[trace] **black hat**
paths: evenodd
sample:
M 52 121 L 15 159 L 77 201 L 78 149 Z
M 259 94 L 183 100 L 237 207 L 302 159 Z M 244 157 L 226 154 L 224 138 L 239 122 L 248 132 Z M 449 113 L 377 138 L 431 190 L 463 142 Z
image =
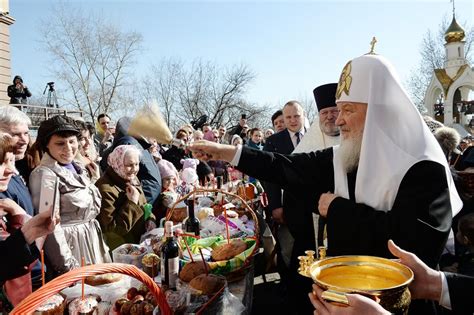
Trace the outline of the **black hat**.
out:
M 331 83 L 323 85 L 322 85 L 315 88 L 313 91 L 314 96 L 315 100 L 318 110 L 318 112 L 325 108 L 332 107 L 336 106 L 335 100 L 337 87 L 337 83 Z
M 42 150 L 46 150 L 46 147 L 51 137 L 55 134 L 62 132 L 69 132 L 74 133 L 78 135 L 80 134 L 80 128 L 77 124 L 74 119 L 66 116 L 58 115 L 44 121 L 41 123 L 37 133 L 37 139 L 40 143 Z

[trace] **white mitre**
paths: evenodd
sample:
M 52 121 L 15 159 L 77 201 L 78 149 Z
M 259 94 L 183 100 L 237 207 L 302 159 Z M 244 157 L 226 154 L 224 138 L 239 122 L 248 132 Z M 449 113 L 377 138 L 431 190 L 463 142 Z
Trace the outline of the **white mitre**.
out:
M 402 180 L 406 173 L 412 166 L 421 161 L 434 161 L 444 166 L 449 187 L 451 204 L 453 216 L 462 209 L 462 203 L 456 190 L 448 164 L 440 146 L 402 86 L 393 66 L 383 57 L 373 54 L 367 54 L 349 61 L 345 66 L 341 74 L 336 94 L 336 103 L 345 102 L 368 103 L 367 111 L 355 188 L 355 198 L 357 203 L 362 203 L 380 211 L 389 211 L 392 207 Z M 337 148 L 334 153 L 335 194 L 349 199 L 347 178 Z

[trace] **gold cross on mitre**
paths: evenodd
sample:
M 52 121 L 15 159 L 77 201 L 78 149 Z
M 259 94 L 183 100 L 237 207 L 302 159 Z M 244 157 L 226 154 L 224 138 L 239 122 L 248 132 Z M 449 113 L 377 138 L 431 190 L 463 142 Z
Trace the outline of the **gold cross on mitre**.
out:
M 371 48 L 370 52 L 367 54 L 375 54 L 374 50 L 375 46 L 375 45 L 377 42 L 377 41 L 376 37 L 373 37 L 371 43 L 370 41 Z

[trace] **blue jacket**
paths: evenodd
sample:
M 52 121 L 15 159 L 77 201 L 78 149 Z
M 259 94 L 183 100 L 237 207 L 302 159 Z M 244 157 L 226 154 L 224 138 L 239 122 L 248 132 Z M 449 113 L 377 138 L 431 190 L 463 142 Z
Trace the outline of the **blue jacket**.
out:
M 22 175 L 14 175 L 11 179 L 8 185 L 8 189 L 4 192 L 0 192 L 0 199 L 10 198 L 18 204 L 22 208 L 31 216 L 34 216 L 35 212 L 32 202 L 30 193 L 21 176 Z
M 13 200 L 31 216 L 35 216 L 36 212 L 33 205 L 30 193 L 21 175 L 14 175 L 8 184 L 8 188 L 5 192 L 0 192 L 0 199 L 4 199 L 8 198 Z M 39 261 L 33 266 L 31 273 L 32 281 L 38 281 L 41 277 L 41 265 Z
M 245 144 L 252 148 L 259 150 L 263 150 L 263 145 L 260 143 L 256 143 L 251 140 L 247 140 L 249 141 Z

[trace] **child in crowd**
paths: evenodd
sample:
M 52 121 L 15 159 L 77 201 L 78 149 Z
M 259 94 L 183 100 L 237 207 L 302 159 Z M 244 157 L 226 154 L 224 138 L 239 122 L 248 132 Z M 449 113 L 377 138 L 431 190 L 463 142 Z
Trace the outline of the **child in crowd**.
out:
M 194 130 L 193 137 L 193 141 L 199 141 L 204 139 L 204 133 L 200 130 L 196 130 L 195 132 Z
M 248 142 L 247 143 L 248 146 L 259 150 L 262 150 L 263 148 L 262 142 L 263 138 L 263 133 L 261 129 L 259 128 L 252 128 L 250 131 L 250 138 Z
M 157 200 L 153 206 L 153 213 L 157 219 L 157 223 L 158 222 L 165 217 L 168 209 L 175 202 L 178 195 L 176 192 L 176 189 L 179 183 L 179 175 L 177 170 L 173 164 L 167 160 L 163 159 L 157 163 L 158 165 L 162 181 L 162 191 L 159 196 Z
M 171 192 L 175 192 L 178 185 L 179 175 L 177 170 L 174 165 L 174 164 L 167 160 L 162 159 L 157 163 L 159 168 L 162 181 L 162 192 L 170 191 Z

